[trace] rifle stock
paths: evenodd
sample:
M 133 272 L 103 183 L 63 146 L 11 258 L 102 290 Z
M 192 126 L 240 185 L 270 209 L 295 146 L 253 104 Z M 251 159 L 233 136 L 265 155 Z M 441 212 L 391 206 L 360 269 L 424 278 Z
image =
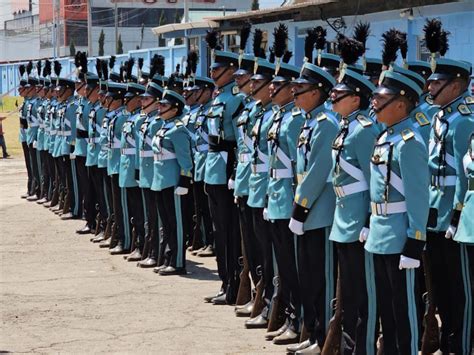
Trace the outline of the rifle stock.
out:
M 422 354 L 431 354 L 436 352 L 439 348 L 439 325 L 436 316 L 436 306 L 433 299 L 431 277 L 431 265 L 424 251 L 422 258 L 424 267 L 426 288 L 427 292 L 423 295 L 426 306 L 423 322 L 424 329 L 423 333 L 421 350 Z
M 280 281 L 279 276 L 275 276 L 273 280 L 274 288 L 274 292 L 272 297 L 270 315 L 267 331 L 270 332 L 277 330 L 283 325 L 286 319 L 284 307 L 280 301 L 281 293 Z
M 338 276 L 336 290 L 336 299 L 332 300 L 335 305 L 335 311 L 333 316 L 330 321 L 326 338 L 323 349 L 322 350 L 321 355 L 342 355 L 343 333 L 342 324 L 343 312 L 342 308 L 341 285 L 340 270 L 338 270 Z
M 261 314 L 262 311 L 265 305 L 263 298 L 264 289 L 263 280 L 261 277 L 258 283 L 257 282 L 256 290 L 255 301 L 252 312 L 250 318 L 253 318 Z
M 236 306 L 240 305 L 244 305 L 251 300 L 251 283 L 249 275 L 249 267 L 247 259 L 244 251 L 242 256 L 239 260 L 239 264 L 243 267 L 240 276 L 240 280 L 239 287 L 236 300 Z

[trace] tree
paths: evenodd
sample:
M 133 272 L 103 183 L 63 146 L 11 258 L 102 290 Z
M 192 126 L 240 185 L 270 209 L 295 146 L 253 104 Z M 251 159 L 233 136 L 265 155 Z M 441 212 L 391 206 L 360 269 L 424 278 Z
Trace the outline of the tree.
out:
M 123 54 L 123 45 L 121 37 L 121 35 L 120 33 L 118 38 L 117 45 L 117 49 L 116 54 Z
M 75 45 L 73 40 L 71 40 L 70 42 L 69 49 L 71 58 L 72 57 L 74 57 L 76 53 Z
M 252 11 L 259 10 L 259 0 L 253 0 L 251 5 L 251 9 Z
M 140 41 L 140 45 L 135 46 L 138 48 L 136 48 L 137 50 L 141 48 L 143 45 L 144 33 L 145 25 L 146 24 L 142 23 L 141 30 Z
M 177 9 L 176 8 L 175 19 L 175 23 L 181 23 L 182 17 L 182 16 L 179 10 Z M 181 45 L 183 43 L 183 39 L 181 38 L 175 38 L 175 45 Z
M 98 41 L 99 47 L 98 51 L 98 55 L 100 56 L 104 56 L 104 47 L 105 35 L 103 30 L 102 28 Z

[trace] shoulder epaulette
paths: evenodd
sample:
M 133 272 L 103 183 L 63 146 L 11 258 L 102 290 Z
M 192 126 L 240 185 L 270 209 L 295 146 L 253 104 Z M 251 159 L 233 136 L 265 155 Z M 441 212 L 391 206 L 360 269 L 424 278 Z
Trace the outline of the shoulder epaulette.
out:
M 324 112 L 320 112 L 320 114 L 319 112 L 316 118 L 318 122 L 321 121 L 326 120 L 328 118 L 326 114 Z
M 474 104 L 474 97 L 470 96 L 466 96 L 465 98 L 465 102 L 468 104 Z
M 465 104 L 459 104 L 457 108 L 460 114 L 461 113 L 463 115 L 470 115 L 472 113 L 469 107 Z
M 418 112 L 415 114 L 415 118 L 419 125 L 422 126 L 428 125 L 430 122 L 426 116 L 423 112 Z
M 407 141 L 415 137 L 415 133 L 410 129 L 409 128 L 404 130 L 401 133 L 402 139 L 405 141 Z
M 364 127 L 368 127 L 372 125 L 374 123 L 368 119 L 368 118 L 361 114 L 358 114 L 356 118 L 359 123 Z
M 236 95 L 240 93 L 240 90 L 238 86 L 236 85 L 234 86 L 233 86 L 231 91 L 233 95 Z
M 296 107 L 293 107 L 292 110 L 292 115 L 295 116 L 300 115 L 301 113 L 301 112 L 300 108 Z
M 275 106 L 272 106 L 272 110 L 274 113 L 278 112 L 279 108 L 277 105 L 273 105 Z
M 176 127 L 179 127 L 184 125 L 182 121 L 180 119 L 176 119 L 174 122 Z

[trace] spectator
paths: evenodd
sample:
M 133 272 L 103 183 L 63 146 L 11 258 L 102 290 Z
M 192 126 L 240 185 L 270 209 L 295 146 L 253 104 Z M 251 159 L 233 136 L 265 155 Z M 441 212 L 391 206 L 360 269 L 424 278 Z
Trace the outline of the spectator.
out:
M 2 116 L 0 116 L 0 145 L 2 149 L 3 153 L 3 158 L 7 158 L 10 156 L 7 152 L 7 149 L 3 131 L 2 122 L 6 117 Z

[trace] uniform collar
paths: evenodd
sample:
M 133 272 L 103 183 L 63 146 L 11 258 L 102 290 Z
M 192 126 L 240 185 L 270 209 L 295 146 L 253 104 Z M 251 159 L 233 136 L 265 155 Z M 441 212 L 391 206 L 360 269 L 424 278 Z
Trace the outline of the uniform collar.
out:
M 284 105 L 279 107 L 279 111 L 283 113 L 286 113 L 292 111 L 290 110 L 294 107 L 294 103 L 295 102 L 292 101 L 288 102 L 288 103 Z
M 388 136 L 391 136 L 399 134 L 404 130 L 407 129 L 411 129 L 413 126 L 413 122 L 410 115 L 386 129 Z
M 440 113 L 440 117 L 447 115 L 449 115 L 454 112 L 457 112 L 457 107 L 464 99 L 468 94 L 468 92 L 467 91 L 462 94 L 449 103 L 442 107 L 441 108 Z
M 344 120 L 347 120 L 348 123 L 350 123 L 355 120 L 358 115 L 361 111 L 359 108 L 351 113 L 346 117 L 341 118 Z
M 234 82 L 232 79 L 229 83 L 217 89 L 219 95 L 220 94 L 227 92 L 231 92 Z
M 323 104 L 314 108 L 310 111 L 306 113 L 305 111 L 301 109 L 301 111 L 304 117 L 307 119 L 315 118 L 319 113 L 325 110 L 324 104 Z

